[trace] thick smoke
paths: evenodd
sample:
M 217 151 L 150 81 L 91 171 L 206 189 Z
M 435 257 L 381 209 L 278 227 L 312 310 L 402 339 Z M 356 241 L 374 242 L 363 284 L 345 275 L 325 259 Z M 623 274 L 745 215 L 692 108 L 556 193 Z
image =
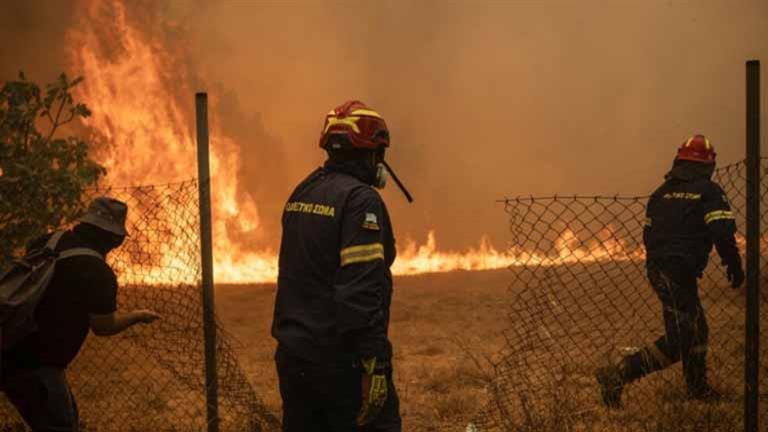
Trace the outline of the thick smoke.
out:
M 21 70 L 31 78 L 50 82 L 60 73 L 68 70 L 68 64 L 63 44 L 66 31 L 76 22 L 72 5 L 65 2 L 51 2 L 43 0 L 30 0 L 28 1 L 6 1 L 2 3 L 2 12 L 0 16 L 0 82 L 17 78 Z
M 188 52 L 183 75 L 189 88 L 206 88 L 212 96 L 212 116 L 218 116 L 224 129 L 240 146 L 242 155 L 239 170 L 243 191 L 258 201 L 263 225 L 273 243 L 278 233 L 280 209 L 292 186 L 324 159 L 316 144 L 322 117 L 328 109 L 349 98 L 361 98 L 384 114 L 392 130 L 393 145 L 387 157 L 418 200 L 409 207 L 393 186 L 384 191 L 399 234 L 421 239 L 434 228 L 443 247 L 460 248 L 475 244 L 482 234 L 489 234 L 498 246 L 508 239 L 506 219 L 495 199 L 518 194 L 645 194 L 655 187 L 669 166 L 676 147 L 691 133 L 709 134 L 724 164 L 742 159 L 744 142 L 744 60 L 760 57 L 768 69 L 768 3 L 760 0 L 691 2 L 640 1 L 626 2 L 447 2 L 443 1 L 329 2 L 311 0 L 303 2 L 172 2 L 147 10 L 148 3 L 127 5 L 141 10 L 149 32 L 165 23 L 178 30 L 164 35 L 169 53 Z M 42 79 L 63 68 L 62 35 L 78 21 L 59 2 L 15 2 L 2 22 L 2 79 L 24 68 Z

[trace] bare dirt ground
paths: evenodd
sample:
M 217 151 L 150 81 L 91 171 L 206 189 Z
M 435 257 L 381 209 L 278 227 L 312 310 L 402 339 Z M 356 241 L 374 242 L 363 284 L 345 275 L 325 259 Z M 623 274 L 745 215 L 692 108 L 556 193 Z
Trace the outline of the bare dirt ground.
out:
M 507 270 L 483 272 L 459 272 L 396 278 L 392 310 L 391 337 L 394 347 L 395 382 L 400 396 L 405 431 L 414 432 L 461 430 L 487 399 L 483 374 L 488 372 L 487 359 L 499 352 L 505 344 L 501 330 L 507 327 L 506 319 L 508 295 L 507 286 L 511 278 Z M 217 312 L 225 328 L 234 337 L 239 361 L 263 401 L 275 412 L 280 413 L 280 401 L 273 358 L 275 343 L 270 335 L 275 285 L 217 286 Z

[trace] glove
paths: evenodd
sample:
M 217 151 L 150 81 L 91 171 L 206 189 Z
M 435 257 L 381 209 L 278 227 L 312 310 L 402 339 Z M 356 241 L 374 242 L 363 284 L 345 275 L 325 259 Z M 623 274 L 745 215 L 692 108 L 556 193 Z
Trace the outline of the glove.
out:
M 727 278 L 733 288 L 739 288 L 743 283 L 745 279 L 745 274 L 742 268 L 740 263 L 732 263 L 727 266 Z
M 377 359 L 374 357 L 367 360 L 362 360 L 363 372 L 361 383 L 362 397 L 362 404 L 357 419 L 358 426 L 362 426 L 368 424 L 379 414 L 387 399 L 388 395 L 388 385 L 385 371 L 381 368 L 377 368 Z

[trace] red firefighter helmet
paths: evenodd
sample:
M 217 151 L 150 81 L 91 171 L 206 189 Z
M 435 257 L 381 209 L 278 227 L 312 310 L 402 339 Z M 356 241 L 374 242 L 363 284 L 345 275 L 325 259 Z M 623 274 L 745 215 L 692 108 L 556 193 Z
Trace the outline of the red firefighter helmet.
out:
M 330 111 L 326 116 L 319 142 L 321 148 L 328 150 L 340 149 L 341 147 L 330 149 L 328 147 L 329 137 L 336 135 L 344 135 L 348 138 L 352 148 L 363 149 L 376 149 L 389 147 L 389 133 L 385 121 L 379 113 L 357 100 L 353 100 L 344 103 Z
M 707 163 L 711 164 L 715 163 L 716 153 L 709 139 L 703 135 L 697 134 L 685 141 L 678 150 L 676 160 L 685 160 L 703 163 Z

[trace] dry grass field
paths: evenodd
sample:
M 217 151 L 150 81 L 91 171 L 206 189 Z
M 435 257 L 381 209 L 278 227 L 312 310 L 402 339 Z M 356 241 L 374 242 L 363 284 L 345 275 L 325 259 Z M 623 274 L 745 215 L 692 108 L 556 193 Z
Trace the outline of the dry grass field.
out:
M 497 359 L 506 344 L 502 331 L 510 327 L 509 314 L 514 296 L 508 289 L 512 276 L 508 270 L 481 272 L 460 272 L 396 278 L 392 311 L 391 338 L 395 348 L 395 378 L 399 391 L 405 432 L 462 431 L 489 399 L 488 380 L 492 370 L 488 361 Z M 727 432 L 741 426 L 743 372 L 738 359 L 743 351 L 743 306 L 736 292 L 711 289 L 703 294 L 709 306 L 711 323 L 718 329 L 713 338 L 711 366 L 714 383 L 728 394 L 730 401 L 713 405 L 687 402 L 679 366 L 632 386 L 627 393 L 629 408 L 613 412 L 601 407 L 592 375 L 592 362 L 564 363 L 562 375 L 556 386 L 543 392 L 552 396 L 528 413 L 529 418 L 515 419 L 508 428 L 521 431 L 676 431 Z M 217 292 L 217 311 L 225 327 L 237 340 L 238 357 L 255 389 L 272 411 L 279 412 L 280 403 L 272 355 L 275 345 L 269 334 L 274 294 L 274 285 L 220 286 Z M 653 306 L 644 319 L 653 329 L 661 324 Z M 768 370 L 768 359 L 763 358 L 763 372 Z M 512 398 L 529 394 L 525 388 Z M 768 406 L 761 403 L 761 410 L 764 414 Z
M 685 402 L 679 366 L 634 385 L 627 391 L 628 408 L 613 412 L 601 408 L 592 372 L 598 352 L 591 348 L 578 348 L 590 340 L 578 332 L 582 325 L 590 326 L 590 316 L 571 306 L 566 318 L 548 312 L 542 317 L 556 337 L 542 352 L 548 360 L 530 363 L 546 368 L 557 365 L 557 370 L 515 369 L 514 377 L 548 377 L 533 383 L 534 387 L 506 382 L 504 403 L 517 407 L 501 421 L 508 431 L 523 432 L 629 431 L 648 432 L 725 432 L 741 429 L 743 372 L 740 366 L 743 349 L 743 299 L 738 292 L 710 288 L 703 295 L 712 327 L 716 329 L 712 342 L 713 382 L 734 400 L 714 405 Z M 396 278 L 392 310 L 391 337 L 395 350 L 395 379 L 401 401 L 405 432 L 461 432 L 490 398 L 491 361 L 496 361 L 507 344 L 503 331 L 513 326 L 509 316 L 515 296 L 507 287 L 515 276 L 507 270 L 479 272 L 458 272 Z M 201 430 L 204 412 L 189 411 L 190 403 L 199 404 L 199 395 L 193 398 L 180 384 L 149 356 L 146 347 L 159 350 L 169 329 L 158 325 L 131 332 L 119 339 L 122 349 L 110 349 L 116 341 L 92 338 L 81 358 L 85 366 L 73 372 L 73 385 L 82 409 L 94 408 L 98 403 L 115 411 L 114 403 L 131 403 L 137 398 L 148 409 L 139 416 L 128 409 L 107 416 L 90 414 L 88 430 L 121 431 L 166 430 L 170 431 Z M 281 406 L 273 357 L 275 343 L 270 334 L 275 285 L 217 285 L 216 312 L 235 349 L 237 360 L 257 394 L 271 412 L 280 413 Z M 636 322 L 646 323 L 655 335 L 661 323 L 652 300 L 649 309 L 632 313 Z M 162 358 L 179 358 L 180 364 L 201 364 L 201 347 L 181 347 L 185 355 L 169 353 Z M 183 427 L 172 427 L 175 410 L 195 418 Z M 625 330 L 618 322 L 609 322 L 606 337 L 630 338 L 616 333 Z M 763 348 L 762 381 L 768 383 L 768 353 Z M 580 299 L 591 296 L 574 285 L 567 293 Z M 8 425 L 0 417 L 0 431 L 20 431 L 24 429 Z M 144 349 L 129 342 L 133 339 L 144 342 Z M 768 413 L 765 397 L 760 412 Z M 183 356 L 198 356 L 185 363 Z M 194 370 L 190 376 L 203 374 L 201 370 Z M 170 309 L 162 311 L 168 316 L 175 312 Z M 91 380 L 99 381 L 94 385 L 85 385 Z
M 507 301 L 510 297 L 506 289 L 511 277 L 507 270 L 485 272 L 461 272 L 396 278 L 392 309 L 391 338 L 395 348 L 394 366 L 405 431 L 415 432 L 463 430 L 470 418 L 487 399 L 484 375 L 489 372 L 486 360 L 500 351 L 505 342 L 500 331 L 506 327 Z M 236 340 L 237 353 L 241 364 L 256 390 L 270 408 L 279 413 L 280 403 L 273 357 L 275 344 L 269 333 L 274 301 L 275 285 L 219 286 L 217 290 L 217 312 L 226 329 Z

